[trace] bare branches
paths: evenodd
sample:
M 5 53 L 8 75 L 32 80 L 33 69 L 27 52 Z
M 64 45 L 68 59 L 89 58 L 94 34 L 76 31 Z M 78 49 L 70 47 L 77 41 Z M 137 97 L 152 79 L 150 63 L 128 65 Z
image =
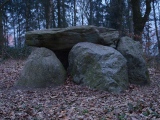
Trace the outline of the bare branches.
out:
M 143 18 L 143 22 L 146 22 L 148 19 L 151 9 L 151 1 L 153 0 L 146 0 L 146 9 L 145 14 Z

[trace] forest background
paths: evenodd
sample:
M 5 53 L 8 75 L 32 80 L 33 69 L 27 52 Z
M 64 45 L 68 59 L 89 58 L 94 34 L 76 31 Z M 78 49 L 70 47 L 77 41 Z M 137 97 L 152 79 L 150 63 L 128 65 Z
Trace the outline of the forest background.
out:
M 0 58 L 19 58 L 26 57 L 30 52 L 30 48 L 24 44 L 25 42 L 25 35 L 26 31 L 28 31 L 52 28 L 85 25 L 91 25 L 100 26 L 117 29 L 120 33 L 121 36 L 129 36 L 141 42 L 143 47 L 144 53 L 148 60 L 153 59 L 157 61 L 160 55 L 160 0 L 0 0 Z
M 155 120 L 160 118 L 160 72 L 160 0 L 0 0 L 0 119 L 39 119 L 48 120 L 52 119 L 67 120 L 83 119 L 108 120 Z M 127 90 L 120 94 L 113 94 L 106 91 L 101 91 L 93 90 L 87 87 L 74 84 L 70 77 L 67 78 L 65 84 L 56 88 L 34 89 L 21 90 L 14 88 L 15 84 L 17 81 L 25 64 L 26 59 L 32 50 L 32 47 L 27 46 L 25 43 L 25 33 L 28 31 L 55 28 L 61 27 L 59 28 L 74 26 L 78 26 L 81 25 L 91 25 L 100 26 L 117 29 L 121 36 L 128 36 L 133 38 L 133 39 L 141 42 L 143 48 L 144 56 L 149 64 L 149 71 L 151 83 L 150 86 L 141 86 L 130 84 Z

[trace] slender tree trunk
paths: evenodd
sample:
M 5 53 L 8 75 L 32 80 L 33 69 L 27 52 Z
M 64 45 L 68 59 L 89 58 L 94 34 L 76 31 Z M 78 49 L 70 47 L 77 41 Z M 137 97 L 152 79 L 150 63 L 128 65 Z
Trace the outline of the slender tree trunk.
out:
M 62 17 L 63 21 L 63 27 L 64 27 L 68 26 L 66 24 L 66 15 L 65 4 L 65 0 L 62 0 L 62 5 L 63 15 L 63 19 Z
M 118 19 L 117 23 L 118 27 L 118 30 L 122 32 L 123 32 L 123 30 L 122 26 L 123 28 L 122 24 L 123 16 L 122 18 L 123 10 L 123 6 L 122 6 L 123 4 L 123 0 L 118 0 L 118 12 L 117 10 L 118 14 L 118 17 L 117 15 Z M 122 35 L 122 34 L 121 33 L 121 35 Z
M 53 0 L 50 0 L 50 4 L 49 13 L 49 24 L 50 26 L 48 27 L 52 28 L 53 26 L 53 18 L 52 20 L 53 16 Z
M 49 0 L 48 0 L 44 2 L 45 12 L 45 17 L 46 25 L 46 29 L 50 28 L 49 27 L 49 6 L 50 8 L 49 4 Z
M 60 14 L 61 10 L 60 12 L 61 4 L 60 5 L 61 1 L 59 0 L 57 0 L 57 4 L 58 14 L 58 27 L 61 28 L 61 12 Z
M 2 9 L 0 7 L 0 53 L 1 51 L 0 55 L 4 54 L 3 53 L 3 50 L 2 52 L 4 41 L 3 30 L 2 17 Z
M 40 30 L 41 29 L 40 22 L 40 15 L 38 13 L 37 17 L 36 22 L 37 20 L 36 27 L 37 28 Z M 41 12 L 40 8 L 38 4 L 35 5 L 36 9 L 36 12 L 39 13 Z
M 79 10 L 80 8 L 80 13 L 81 25 L 84 25 L 84 20 L 85 6 L 85 0 L 79 0 L 78 2 Z
M 14 25 L 14 30 L 13 28 L 14 32 L 14 35 L 13 33 L 14 37 L 14 44 L 15 48 L 17 48 L 17 44 L 16 35 L 16 30 Z M 13 24 L 15 25 L 15 21 Z
M 2 18 L 2 14 L 3 10 L 2 10 L 5 5 L 10 1 L 8 0 L 4 1 L 0 6 L 0 57 L 2 55 L 3 58 L 3 48 L 5 39 L 3 35 L 3 27 L 2 20 L 3 22 Z
M 94 23 L 98 26 L 99 26 L 99 21 L 100 21 L 99 17 L 100 19 L 99 12 L 99 5 L 98 1 L 100 0 L 96 0 L 96 4 L 97 3 L 95 8 L 96 10 L 96 19 L 94 19 Z
M 77 11 L 76 6 L 76 0 L 74 0 L 74 26 L 76 26 L 77 19 L 75 18 L 77 17 L 76 14 Z
M 30 0 L 26 0 L 26 31 L 29 31 L 30 27 L 29 29 L 29 23 L 30 11 Z
M 82 18 L 81 23 L 83 26 L 84 24 L 84 16 L 82 12 L 81 16 L 81 20 Z
M 53 16 L 52 12 L 53 4 L 53 0 L 48 0 L 44 3 L 45 5 L 45 15 L 46 23 L 46 27 L 47 29 L 51 28 L 52 24 L 52 17 L 53 19 L 52 14 Z
M 15 21 L 14 13 L 15 11 L 13 5 L 12 7 L 11 10 L 12 8 L 11 15 L 11 16 L 13 20 L 12 21 L 13 33 L 14 47 L 17 48 L 16 34 L 16 30 L 15 26 L 16 28 Z
M 18 39 L 18 48 L 21 48 L 21 34 L 20 36 L 21 27 L 19 15 L 18 16 L 18 27 L 17 31 L 18 35 L 17 33 L 18 37 L 17 35 Z
M 37 19 L 38 25 L 38 29 L 40 30 L 41 29 L 40 24 L 40 17 L 38 15 L 38 21 Z
M 152 5 L 153 9 L 153 13 L 155 26 L 156 37 L 157 39 L 158 45 L 159 57 L 160 55 L 160 41 L 158 33 L 158 28 L 156 15 L 155 4 L 154 6 L 155 0 L 153 0 Z
M 108 16 L 106 14 L 105 19 L 105 27 L 109 27 L 110 25 L 110 21 Z M 105 0 L 106 8 L 105 12 L 106 11 L 110 10 L 108 8 L 108 7 L 110 3 L 108 0 Z
M 158 1 L 158 9 L 159 13 L 158 11 L 159 17 L 159 28 L 160 26 L 160 3 Z
M 89 16 L 89 25 L 93 25 L 93 1 L 91 0 L 89 0 L 90 7 Z
M 150 51 L 150 41 L 151 43 L 150 38 L 150 24 L 148 20 L 147 29 L 146 42 L 146 47 L 147 51 L 146 52 L 149 57 Z
M 54 6 L 55 1 L 54 1 L 52 9 L 53 12 L 51 13 L 53 13 L 52 18 L 53 19 L 52 23 L 52 27 L 55 28 L 56 27 L 55 20 L 55 4 Z
M 128 0 L 128 10 L 129 14 L 128 12 L 129 17 L 128 15 L 129 23 L 129 33 L 132 34 L 133 34 L 133 18 L 132 20 L 133 16 L 133 13 L 131 7 L 130 0 Z
M 7 48 L 9 44 L 8 35 L 8 31 L 7 24 L 8 20 L 6 16 L 5 16 L 3 20 L 4 28 L 3 32 L 5 36 L 4 35 L 5 39 L 5 43 L 4 41 L 5 46 L 3 47 Z M 5 11 L 5 10 L 4 9 L 4 11 Z

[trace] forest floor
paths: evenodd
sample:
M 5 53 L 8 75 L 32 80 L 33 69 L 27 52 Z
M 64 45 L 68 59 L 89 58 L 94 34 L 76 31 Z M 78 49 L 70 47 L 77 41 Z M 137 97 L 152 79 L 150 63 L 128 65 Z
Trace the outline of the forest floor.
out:
M 150 73 L 151 81 L 151 86 L 144 86 L 130 85 L 128 90 L 123 93 L 117 94 L 110 93 L 106 91 L 101 91 L 93 90 L 87 87 L 81 86 L 76 85 L 69 80 L 64 85 L 54 88 L 34 89 L 22 90 L 14 88 L 14 85 L 17 80 L 22 69 L 24 65 L 25 60 L 7 60 L 0 63 L 0 119 L 3 120 L 15 120 L 13 119 L 20 120 L 53 120 L 160 120 L 160 72 L 155 73 L 154 69 L 149 69 Z

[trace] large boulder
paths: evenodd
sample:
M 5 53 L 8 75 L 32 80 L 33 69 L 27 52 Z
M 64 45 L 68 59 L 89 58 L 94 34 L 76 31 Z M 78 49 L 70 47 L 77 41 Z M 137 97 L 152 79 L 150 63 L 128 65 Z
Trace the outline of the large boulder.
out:
M 135 84 L 143 85 L 149 83 L 150 83 L 149 75 L 145 60 L 144 61 L 141 44 L 139 42 L 135 41 L 132 39 L 128 37 L 122 37 L 119 42 L 118 45 L 117 49 L 127 60 L 128 72 L 129 82 Z
M 104 46 L 96 44 L 86 42 L 82 42 L 75 45 L 72 49 L 69 54 L 69 66 L 68 70 L 69 74 L 73 77 L 73 81 L 78 84 L 83 84 L 95 89 L 106 90 L 116 93 L 118 93 L 126 89 L 128 85 L 128 76 L 126 59 L 124 58 L 122 54 L 111 47 Z
M 46 48 L 38 48 L 34 50 L 28 58 L 23 69 L 21 73 L 20 78 L 16 84 L 16 86 L 20 87 L 35 88 L 52 87 L 63 84 L 65 80 L 66 76 L 66 72 L 63 66 L 52 51 Z

